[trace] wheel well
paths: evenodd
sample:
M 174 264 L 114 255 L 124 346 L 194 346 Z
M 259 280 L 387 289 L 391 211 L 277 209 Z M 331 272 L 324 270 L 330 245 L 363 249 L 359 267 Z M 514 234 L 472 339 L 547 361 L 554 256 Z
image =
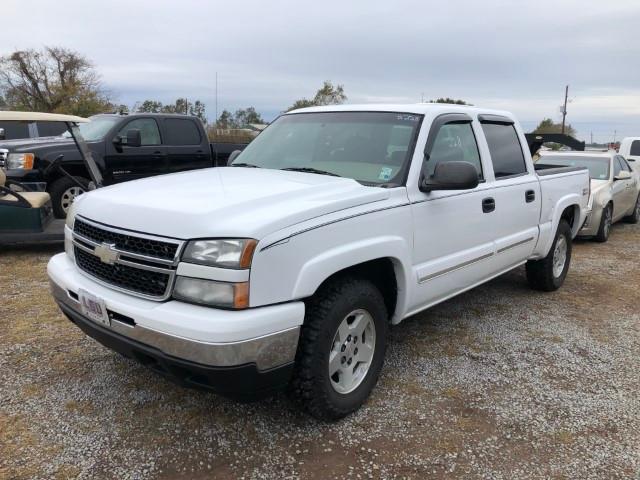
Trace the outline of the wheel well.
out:
M 572 230 L 574 229 L 574 223 L 576 220 L 577 215 L 579 207 L 576 205 L 572 205 L 570 206 L 565 208 L 561 215 L 561 219 L 563 219 L 567 221 Z
M 392 317 L 396 309 L 398 287 L 393 260 L 390 258 L 380 258 L 351 266 L 335 273 L 322 282 L 316 291 L 320 290 L 323 286 L 339 277 L 349 276 L 360 277 L 371 281 L 378 289 L 382 294 L 389 317 Z

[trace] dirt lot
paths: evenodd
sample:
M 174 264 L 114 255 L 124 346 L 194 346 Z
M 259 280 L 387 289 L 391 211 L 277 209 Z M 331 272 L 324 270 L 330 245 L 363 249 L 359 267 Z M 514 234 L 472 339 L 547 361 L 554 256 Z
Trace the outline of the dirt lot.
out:
M 616 225 L 609 244 L 576 243 L 573 264 L 564 288 L 548 295 L 529 290 L 521 268 L 394 327 L 381 382 L 364 409 L 337 424 L 321 424 L 296 411 L 284 396 L 249 405 L 238 404 L 207 393 L 177 387 L 92 341 L 62 316 L 49 296 L 44 265 L 56 248 L 14 249 L 0 253 L 0 478 L 468 478 L 640 478 L 640 317 L 638 307 L 640 226 Z

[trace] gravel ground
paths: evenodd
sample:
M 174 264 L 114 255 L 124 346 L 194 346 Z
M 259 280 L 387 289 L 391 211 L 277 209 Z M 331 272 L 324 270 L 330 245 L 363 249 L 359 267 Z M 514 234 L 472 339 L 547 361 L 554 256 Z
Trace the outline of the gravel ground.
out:
M 640 315 L 638 303 L 640 249 L 635 248 L 640 226 L 616 225 L 608 245 L 577 241 L 569 277 L 561 290 L 547 295 L 529 290 L 521 268 L 406 321 L 392 330 L 387 359 L 379 385 L 366 405 L 353 416 L 334 424 L 322 424 L 298 412 L 283 395 L 256 404 L 239 404 L 205 392 L 180 388 L 93 342 L 62 316 L 49 296 L 44 265 L 56 248 L 14 249 L 0 253 L 0 478 L 192 478 L 510 478 L 640 478 Z

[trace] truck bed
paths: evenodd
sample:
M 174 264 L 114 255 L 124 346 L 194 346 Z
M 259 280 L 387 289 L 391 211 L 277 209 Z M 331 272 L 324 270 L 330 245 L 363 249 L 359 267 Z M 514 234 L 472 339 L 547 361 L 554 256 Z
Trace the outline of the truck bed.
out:
M 545 176 L 579 171 L 582 170 L 587 170 L 585 167 L 561 166 L 536 163 L 533 165 L 538 176 Z

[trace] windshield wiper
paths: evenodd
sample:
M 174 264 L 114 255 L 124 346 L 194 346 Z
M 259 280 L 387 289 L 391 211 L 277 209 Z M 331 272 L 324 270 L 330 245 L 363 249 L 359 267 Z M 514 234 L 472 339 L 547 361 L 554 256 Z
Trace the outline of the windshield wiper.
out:
M 335 173 L 322 170 L 311 167 L 287 167 L 280 170 L 291 171 L 293 171 L 320 174 L 341 177 L 341 176 Z
M 229 166 L 236 167 L 257 168 L 261 168 L 260 166 L 252 164 L 246 163 L 234 163 Z

